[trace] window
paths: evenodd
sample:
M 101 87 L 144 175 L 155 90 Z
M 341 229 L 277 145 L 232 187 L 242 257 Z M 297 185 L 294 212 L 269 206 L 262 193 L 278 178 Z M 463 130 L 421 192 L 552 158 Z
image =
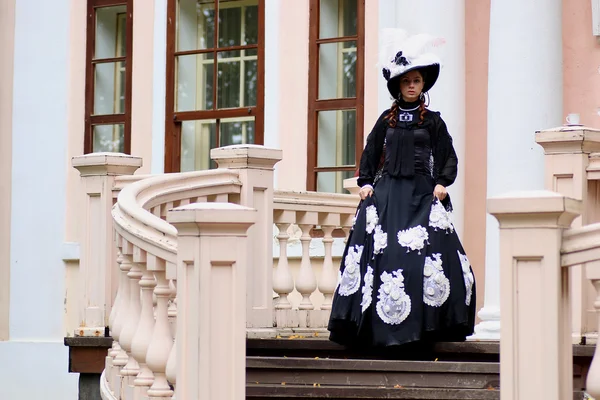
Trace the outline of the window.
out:
M 170 172 L 200 170 L 214 167 L 210 159 L 210 149 L 233 144 L 263 143 L 264 75 L 264 0 L 168 0 L 166 129 L 165 171 Z
M 84 153 L 101 152 L 115 152 L 130 153 L 131 107 L 132 16 L 133 0 L 88 0 L 86 63 L 85 128 Z
M 353 176 L 363 146 L 364 56 L 364 24 L 365 0 L 310 0 L 309 66 L 308 143 L 308 154 L 307 189 L 328 192 L 343 192 L 343 180 Z

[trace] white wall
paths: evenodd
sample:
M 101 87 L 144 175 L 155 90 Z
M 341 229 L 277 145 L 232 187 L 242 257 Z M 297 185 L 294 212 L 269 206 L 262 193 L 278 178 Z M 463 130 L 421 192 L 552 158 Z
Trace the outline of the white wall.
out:
M 164 173 L 165 126 L 166 88 L 166 40 L 167 18 L 167 0 L 154 0 L 155 4 L 154 33 L 154 38 L 153 87 L 154 91 L 153 102 L 152 129 L 152 150 L 151 173 L 156 174 Z
M 68 54 L 70 11 L 70 0 L 18 0 L 16 4 L 12 144 L 13 160 L 12 165 L 11 264 L 10 323 L 10 341 L 0 343 L 0 399 L 75 399 L 77 394 L 77 374 L 68 374 L 68 349 L 63 345 L 64 329 L 64 311 L 65 269 L 60 252 L 64 235 L 66 179 Z

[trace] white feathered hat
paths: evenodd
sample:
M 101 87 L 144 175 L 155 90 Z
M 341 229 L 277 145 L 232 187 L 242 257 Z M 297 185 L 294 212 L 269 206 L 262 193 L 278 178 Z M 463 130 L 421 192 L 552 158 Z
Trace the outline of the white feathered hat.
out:
M 380 44 L 379 65 L 382 69 L 383 76 L 387 81 L 387 86 L 389 91 L 393 98 L 398 98 L 400 89 L 399 78 L 404 74 L 410 71 L 418 69 L 422 72 L 424 81 L 423 93 L 429 91 L 435 83 L 439 75 L 441 64 L 439 57 L 432 52 L 433 49 L 445 43 L 445 39 L 426 34 L 418 34 L 409 37 L 406 31 L 401 29 L 383 29 L 380 34 Z

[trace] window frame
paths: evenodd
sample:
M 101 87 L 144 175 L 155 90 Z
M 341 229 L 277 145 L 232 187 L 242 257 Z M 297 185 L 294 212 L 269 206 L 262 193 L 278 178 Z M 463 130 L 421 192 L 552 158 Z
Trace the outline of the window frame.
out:
M 220 121 L 224 119 L 250 117 L 254 117 L 254 143 L 263 145 L 264 141 L 264 105 L 265 79 L 264 75 L 265 67 L 265 0 L 258 0 L 258 36 L 256 45 L 246 45 L 218 47 L 219 31 L 219 22 L 215 23 L 213 48 L 176 51 L 177 29 L 177 0 L 168 0 L 167 7 L 166 92 L 165 117 L 165 149 L 164 168 L 165 172 L 180 172 L 181 164 L 181 141 L 182 123 L 186 121 L 216 120 L 216 146 L 219 147 L 220 135 Z M 257 74 L 256 105 L 233 108 L 219 109 L 216 94 L 218 90 L 218 54 L 224 52 L 238 51 L 256 48 Z M 213 93 L 213 108 L 208 110 L 177 111 L 175 107 L 176 101 L 176 58 L 180 55 L 214 54 Z M 214 0 L 215 16 L 219 14 L 219 0 Z
M 133 0 L 87 0 L 86 54 L 85 102 L 84 143 L 84 154 L 93 153 L 93 126 L 100 125 L 123 124 L 124 134 L 124 153 L 131 154 L 131 121 L 132 77 L 133 15 Z M 116 114 L 94 115 L 95 79 L 95 66 L 101 63 L 125 62 L 125 97 L 123 114 Z M 126 15 L 125 30 L 126 40 L 125 44 L 126 48 L 125 55 L 123 56 L 95 60 L 96 38 L 96 10 L 102 8 L 126 5 Z
M 317 191 L 317 177 L 319 172 L 330 172 L 353 171 L 357 169 L 363 147 L 364 127 L 364 58 L 365 36 L 365 0 L 357 0 L 357 34 L 353 36 L 336 37 L 320 39 L 320 0 L 310 0 L 309 11 L 309 75 L 308 98 L 308 134 L 307 157 L 307 178 L 306 182 L 307 190 L 312 191 Z M 339 166 L 319 167 L 317 163 L 318 147 L 318 113 L 322 111 L 340 111 L 343 110 L 356 110 L 355 151 L 355 166 Z M 356 63 L 356 97 L 328 99 L 319 100 L 319 48 L 321 44 L 338 43 L 356 41 L 357 58 Z

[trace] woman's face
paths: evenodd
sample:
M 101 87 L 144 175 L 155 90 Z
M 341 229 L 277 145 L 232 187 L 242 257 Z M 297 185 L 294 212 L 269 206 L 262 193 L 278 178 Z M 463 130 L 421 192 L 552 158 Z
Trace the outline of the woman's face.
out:
M 400 91 L 403 99 L 408 102 L 412 102 L 418 100 L 421 93 L 424 85 L 424 81 L 421 74 L 418 70 L 414 70 L 406 73 L 400 79 Z

